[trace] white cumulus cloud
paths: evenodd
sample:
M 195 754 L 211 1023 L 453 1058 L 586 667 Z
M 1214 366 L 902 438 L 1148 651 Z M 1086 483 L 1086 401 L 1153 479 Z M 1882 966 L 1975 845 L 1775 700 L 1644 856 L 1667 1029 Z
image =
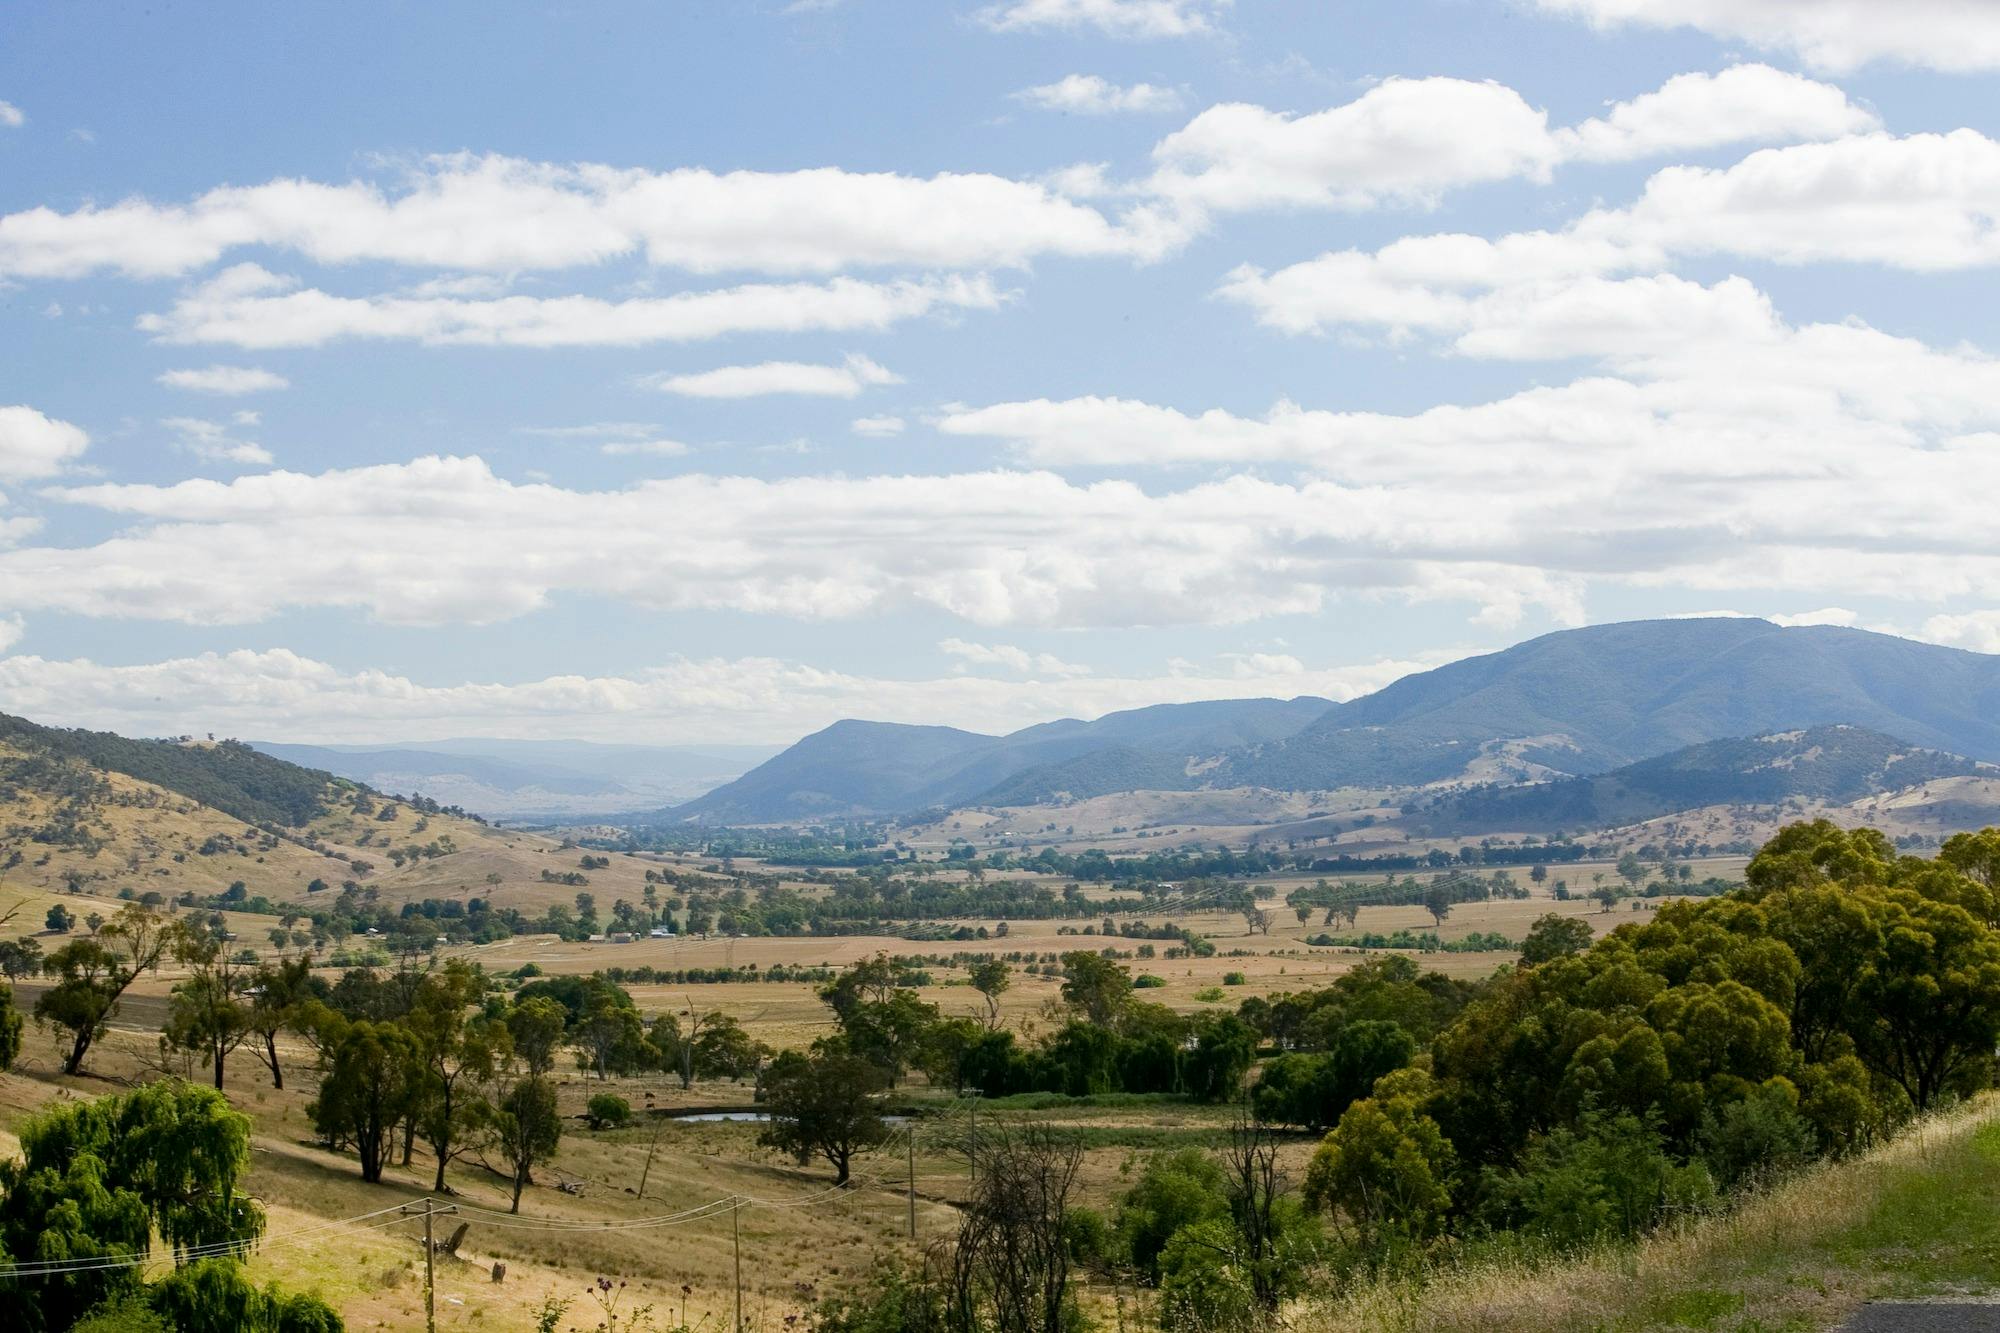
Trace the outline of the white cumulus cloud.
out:
M 70 423 L 50 417 L 32 407 L 20 404 L 0 407 L 0 479 L 19 480 L 53 476 L 86 451 L 90 442 L 87 433 Z
M 284 377 L 261 368 L 213 365 L 205 368 L 169 370 L 156 377 L 158 382 L 169 387 L 223 396 L 238 396 L 287 388 L 290 382 Z
M 957 638 L 947 638 L 939 643 L 939 649 L 971 666 L 996 667 L 1022 675 L 1045 676 L 1059 679 L 1091 675 L 1091 667 L 1066 662 L 1049 653 L 1033 653 L 1013 645 L 979 643 Z
M 727 366 L 701 372 L 653 375 L 641 381 L 642 386 L 686 397 L 730 399 L 777 395 L 822 396 L 844 398 L 858 397 L 867 387 L 902 383 L 902 378 L 865 356 L 851 355 L 838 366 L 792 362 L 767 362 L 753 365 Z
M 370 261 L 437 269 L 518 272 L 586 267 L 636 256 L 655 266 L 695 272 L 827 273 L 858 267 L 973 269 L 1022 266 L 1041 256 L 1154 258 L 1177 238 L 1157 233 L 1143 216 L 1127 226 L 1039 184 L 972 172 L 923 177 L 818 168 L 789 172 L 655 171 L 462 155 L 427 159 L 390 185 L 281 179 L 246 187 L 218 187 L 184 204 L 134 198 L 62 212 L 43 206 L 0 217 L 0 277 L 76 277 L 106 270 L 140 278 L 185 275 L 250 246 L 289 251 L 328 266 Z
M 1007 0 L 979 11 L 980 20 L 995 32 L 1092 29 L 1114 37 L 1135 39 L 1185 37 L 1216 31 L 1216 20 L 1231 0 Z
M 1985 653 L 2000 653 L 2000 609 L 1954 614 L 1937 615 L 1926 620 L 1918 636 L 1928 641 Z
M 421 458 L 406 464 L 183 481 L 172 485 L 104 484 L 49 489 L 46 497 L 125 518 L 126 528 L 85 546 L 30 546 L 0 554 L 0 612 L 46 610 L 203 623 L 252 623 L 298 607 L 348 608 L 401 624 L 487 623 L 528 613 L 565 594 L 587 594 L 650 609 L 716 609 L 824 620 L 912 608 L 943 612 L 974 624 L 1063 627 L 1240 623 L 1272 615 L 1314 613 L 1345 593 L 1471 602 L 1497 624 L 1539 605 L 1565 621 L 1581 618 L 1580 584 L 1564 572 L 1521 564 L 1498 535 L 1503 522 L 1434 525 L 1435 501 L 1414 492 L 1392 505 L 1372 491 L 1329 482 L 1290 485 L 1239 476 L 1155 495 L 1126 480 L 1077 485 L 1050 473 L 1003 470 L 933 475 L 755 477 L 681 475 L 596 492 L 506 481 L 477 458 Z M 674 515 L 675 540 L 660 540 L 661 515 Z
M 535 297 L 517 296 L 488 299 L 422 296 L 341 297 L 316 289 L 299 289 L 293 280 L 243 263 L 188 292 L 167 312 L 141 316 L 138 327 L 171 344 L 226 344 L 255 349 L 318 346 L 342 340 L 407 340 L 436 345 L 533 346 L 623 346 L 708 340 L 738 333 L 879 330 L 941 310 L 995 309 L 1004 298 L 987 278 L 959 276 L 878 283 L 842 277 L 822 283 L 757 284 L 653 298 Z
M 1840 89 L 1760 65 L 1746 65 L 1711 74 L 1687 74 L 1574 127 L 1551 127 L 1548 115 L 1506 85 L 1444 77 L 1387 79 L 1347 104 L 1296 116 L 1250 104 L 1219 104 L 1204 111 L 1153 148 L 1156 171 L 1141 189 L 1201 215 L 1279 208 L 1369 209 L 1387 204 L 1429 205 L 1453 189 L 1509 179 L 1545 179 L 1553 168 L 1570 161 L 1616 161 L 1744 143 L 1834 139 L 1878 126 L 1873 114 L 1852 105 Z
M 1601 117 L 1556 132 L 1555 141 L 1564 157 L 1591 161 L 1621 161 L 1738 143 L 1830 140 L 1881 127 L 1877 115 L 1852 103 L 1840 88 L 1759 64 L 1743 64 L 1715 74 L 1691 73 L 1670 78 L 1659 90 L 1613 106 Z
M 2000 69 L 2000 8 L 1984 0 L 1739 0 L 1537 0 L 1544 10 L 1576 16 L 1603 27 L 1697 28 L 1724 40 L 1745 41 L 1763 48 L 1788 52 L 1819 68 L 1842 73 L 1878 61 L 1963 73 Z
M 1071 74 L 1053 83 L 1029 87 L 1013 94 L 1014 98 L 1041 109 L 1090 115 L 1159 112 L 1178 109 L 1182 101 L 1176 89 L 1142 82 L 1123 87 L 1096 75 Z
M 233 437 L 228 425 L 208 419 L 185 417 L 170 417 L 161 422 L 175 437 L 175 446 L 181 451 L 202 461 L 254 466 L 270 465 L 274 460 L 273 455 L 258 443 Z M 256 425 L 258 417 L 253 413 L 238 414 L 237 425 Z

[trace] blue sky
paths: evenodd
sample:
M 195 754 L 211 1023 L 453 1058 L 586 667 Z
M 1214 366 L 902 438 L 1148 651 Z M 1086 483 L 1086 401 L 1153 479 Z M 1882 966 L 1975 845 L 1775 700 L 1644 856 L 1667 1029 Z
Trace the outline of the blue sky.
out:
M 2000 651 L 2000 574 L 1989 514 L 2000 467 L 2000 370 L 1992 361 L 2000 204 L 2000 10 L 1929 0 L 1894 9 L 1850 0 L 1528 0 L 1405 4 L 1150 0 L 769 4 L 8 6 L 0 27 L 0 709 L 121 730 L 362 741 L 474 734 L 700 742 L 784 740 L 845 714 L 994 728 L 1163 700 L 1309 692 L 1344 697 L 1414 669 L 1573 623 L 1721 611 L 1852 624 Z

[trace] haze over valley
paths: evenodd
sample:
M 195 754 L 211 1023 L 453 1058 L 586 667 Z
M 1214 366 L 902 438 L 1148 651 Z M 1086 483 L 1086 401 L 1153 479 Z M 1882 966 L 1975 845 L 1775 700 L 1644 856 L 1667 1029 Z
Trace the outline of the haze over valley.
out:
M 1599 1333 L 1914 1333 L 2000 1321 L 2000 278 L 2000 0 L 801 0 L 105 5 L 0 4 L 0 1328 L 28 1333 Z

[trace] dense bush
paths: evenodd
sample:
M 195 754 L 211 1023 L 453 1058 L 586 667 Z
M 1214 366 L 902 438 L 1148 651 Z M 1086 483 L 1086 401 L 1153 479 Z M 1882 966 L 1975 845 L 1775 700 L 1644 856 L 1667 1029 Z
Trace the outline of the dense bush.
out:
M 592 1130 L 621 1127 L 628 1123 L 631 1117 L 631 1106 L 624 1098 L 608 1093 L 599 1093 L 590 1097 L 586 1105 L 586 1118 Z

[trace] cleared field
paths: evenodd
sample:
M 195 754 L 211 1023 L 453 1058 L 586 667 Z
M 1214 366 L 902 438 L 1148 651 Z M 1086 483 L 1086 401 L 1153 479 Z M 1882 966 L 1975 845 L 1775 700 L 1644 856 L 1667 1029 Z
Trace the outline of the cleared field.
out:
M 507 974 L 530 962 L 550 974 L 585 974 L 609 968 L 697 969 L 844 966 L 878 955 L 956 958 L 1019 953 L 1039 957 L 1079 950 L 1116 949 L 1134 974 L 1152 974 L 1166 984 L 1143 992 L 1143 998 L 1184 1012 L 1233 1007 L 1249 995 L 1269 995 L 1324 985 L 1369 955 L 1366 950 L 1306 945 L 1303 938 L 1326 931 L 1315 914 L 1305 927 L 1283 910 L 1269 934 L 1251 933 L 1240 914 L 1213 912 L 1137 918 L 1152 924 L 1181 924 L 1212 939 L 1217 953 L 1207 958 L 1165 958 L 1169 942 L 1062 933 L 1076 922 L 1010 921 L 1008 936 L 980 941 L 914 941 L 887 935 L 636 940 L 627 944 L 560 941 L 548 936 L 524 937 L 462 951 L 491 971 Z M 737 982 L 631 986 L 642 1010 L 717 1010 L 737 1018 L 755 1036 L 779 1048 L 803 1044 L 831 1029 L 814 984 L 802 982 Z M 1522 939 L 1536 918 L 1551 913 L 1583 919 L 1600 935 L 1661 900 L 1633 900 L 1609 912 L 1579 898 L 1560 903 L 1543 891 L 1526 899 L 1460 904 L 1436 932 L 1447 942 L 1478 933 Z M 1060 990 L 1059 979 L 1024 973 L 1017 964 L 1012 986 L 1001 998 L 1002 1018 L 1015 1025 L 1032 1025 Z M 986 1001 L 968 986 L 956 964 L 926 964 L 933 981 L 918 992 L 948 1014 L 984 1015 Z M 1452 952 L 1413 953 L 1423 968 L 1462 978 L 1485 975 L 1514 956 L 1506 951 Z M 1353 932 L 1433 929 L 1433 919 L 1421 906 L 1363 907 Z M 1147 943 L 1156 950 L 1151 959 L 1130 956 Z M 961 924 L 995 926 L 991 920 Z M 1226 984 L 1235 972 L 1242 983 Z

